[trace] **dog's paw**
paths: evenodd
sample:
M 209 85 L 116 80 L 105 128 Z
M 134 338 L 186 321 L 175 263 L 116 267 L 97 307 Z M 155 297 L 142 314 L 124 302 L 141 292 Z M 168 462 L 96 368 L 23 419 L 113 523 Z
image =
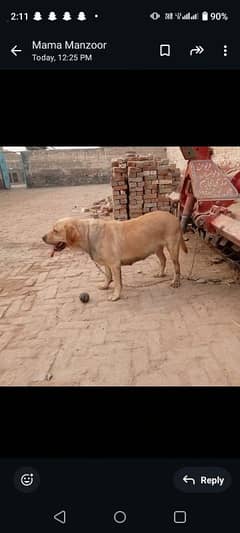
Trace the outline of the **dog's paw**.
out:
M 170 286 L 174 288 L 176 288 L 180 287 L 180 280 L 178 279 L 174 280 L 173 280 Z
M 116 301 L 120 299 L 120 295 L 114 295 L 114 294 L 107 299 L 110 301 Z

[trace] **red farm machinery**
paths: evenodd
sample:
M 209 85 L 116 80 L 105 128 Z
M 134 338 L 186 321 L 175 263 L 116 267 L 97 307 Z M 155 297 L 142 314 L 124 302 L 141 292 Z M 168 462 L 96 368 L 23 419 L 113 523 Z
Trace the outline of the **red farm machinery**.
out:
M 240 269 L 240 169 L 237 171 L 225 172 L 212 160 L 213 150 L 207 146 L 199 147 L 180 147 L 182 153 L 187 163 L 186 169 L 182 179 L 178 195 L 172 196 L 172 211 L 178 214 L 181 220 L 181 225 L 184 233 L 191 226 L 204 239 L 218 249 L 225 258 Z

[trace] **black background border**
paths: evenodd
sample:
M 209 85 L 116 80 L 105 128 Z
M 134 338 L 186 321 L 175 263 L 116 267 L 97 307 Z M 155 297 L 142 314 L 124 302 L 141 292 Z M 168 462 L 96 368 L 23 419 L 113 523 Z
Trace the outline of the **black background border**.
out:
M 167 388 L 138 388 L 113 387 L 87 388 L 38 388 L 10 388 L 0 389 L 0 400 L 2 408 L 1 425 L 1 456 L 50 457 L 68 457 L 75 456 L 98 457 L 130 456 L 135 457 L 182 457 L 224 457 L 239 456 L 238 418 L 239 388 Z

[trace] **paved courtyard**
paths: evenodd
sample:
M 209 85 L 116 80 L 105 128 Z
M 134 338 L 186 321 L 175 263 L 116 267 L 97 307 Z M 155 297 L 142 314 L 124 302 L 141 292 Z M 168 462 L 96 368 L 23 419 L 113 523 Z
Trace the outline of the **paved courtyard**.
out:
M 233 272 L 226 263 L 215 264 L 216 252 L 210 249 L 192 234 L 188 235 L 189 255 L 181 254 L 182 284 L 178 290 L 169 287 L 173 265 L 168 261 L 166 278 L 157 280 L 154 276 L 158 269 L 158 259 L 153 256 L 132 266 L 123 268 L 123 298 L 116 302 L 107 301 L 107 291 L 101 291 L 96 287 L 102 282 L 102 275 L 88 256 L 83 253 L 72 254 L 68 249 L 50 259 L 50 250 L 41 240 L 42 235 L 50 228 L 55 220 L 64 216 L 81 215 L 81 208 L 87 206 L 111 193 L 109 185 L 34 189 L 15 188 L 9 191 L 0 191 L 1 236 L 0 259 L 0 385 L 60 386 L 101 386 L 122 385 L 147 386 L 240 385 L 240 284 L 234 281 Z M 84 305 L 78 298 L 82 291 L 90 292 L 90 302 Z M 190 271 L 195 248 L 196 258 L 192 273 L 192 280 L 187 279 Z

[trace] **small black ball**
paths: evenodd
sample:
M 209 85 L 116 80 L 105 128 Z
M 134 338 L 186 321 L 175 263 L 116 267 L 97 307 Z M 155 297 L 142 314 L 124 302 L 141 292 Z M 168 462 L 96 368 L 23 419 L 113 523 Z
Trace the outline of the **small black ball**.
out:
M 81 293 L 79 297 L 80 299 L 83 303 L 87 303 L 88 302 L 90 297 L 89 298 L 89 294 L 84 292 L 85 293 Z

